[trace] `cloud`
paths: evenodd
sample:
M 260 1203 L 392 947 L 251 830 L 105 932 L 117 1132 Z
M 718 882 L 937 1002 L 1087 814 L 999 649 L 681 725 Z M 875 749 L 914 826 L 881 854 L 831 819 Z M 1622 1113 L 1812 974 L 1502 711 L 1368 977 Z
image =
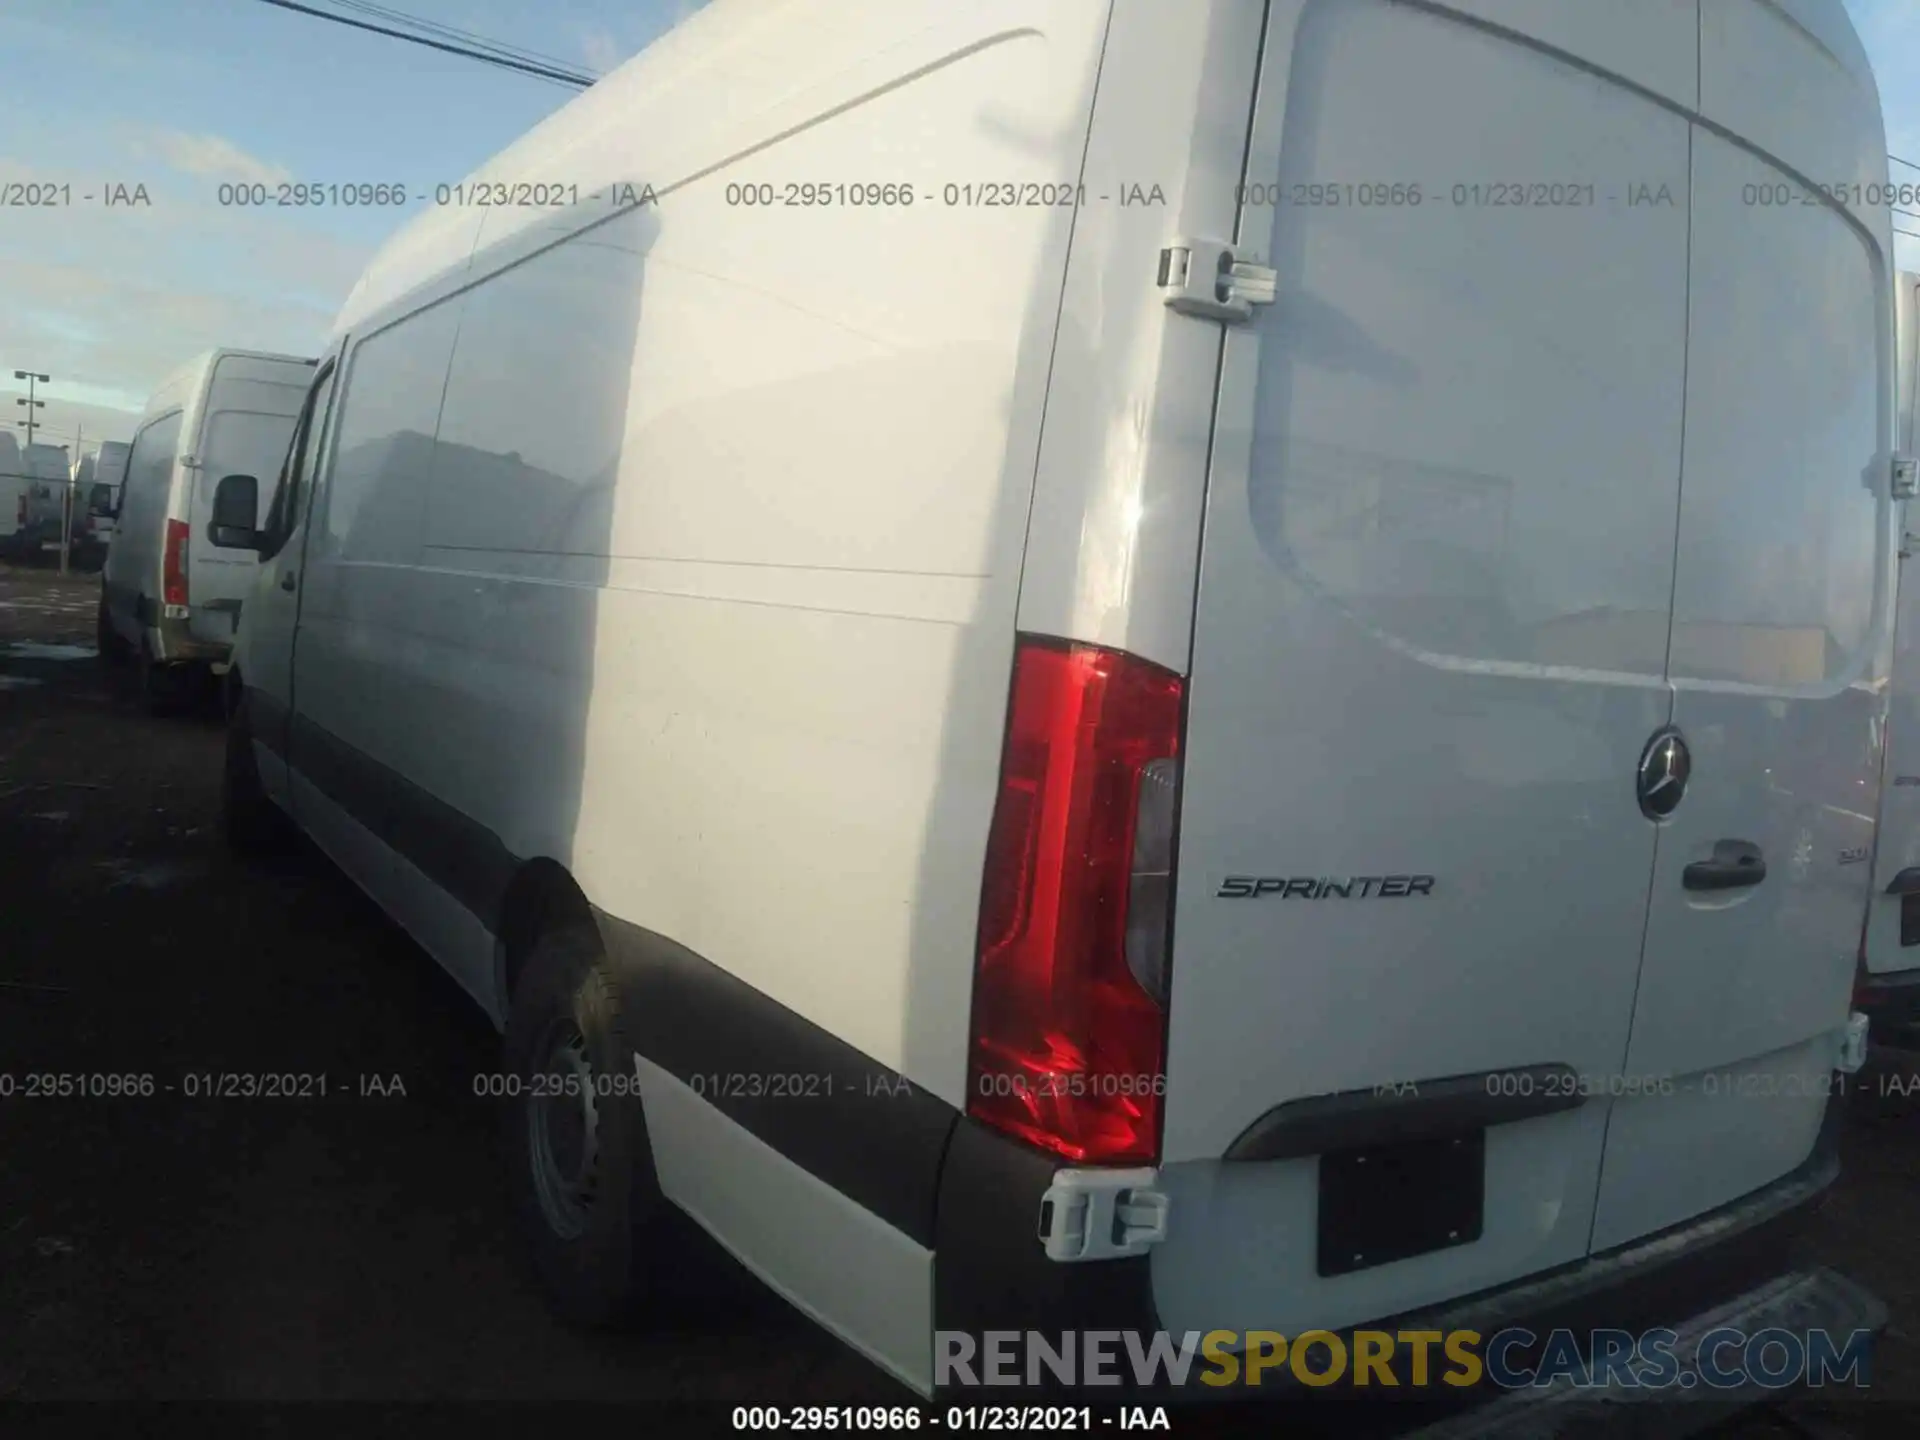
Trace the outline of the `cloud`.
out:
M 315 227 L 313 216 L 218 206 L 195 192 L 210 181 L 159 183 L 149 174 L 150 207 L 109 207 L 82 203 L 76 184 L 71 206 L 19 210 L 0 232 L 0 268 L 7 272 L 14 300 L 0 307 L 0 353 L 55 376 L 42 417 L 60 436 L 83 424 L 89 440 L 126 437 L 155 382 L 194 352 L 220 345 L 312 354 L 375 242 L 350 240 Z M 67 176 L 0 154 L 0 180 L 57 184 Z M 0 408 L 13 413 L 11 399 L 0 398 Z
M 229 179 L 272 186 L 291 181 L 293 177 L 289 170 L 254 157 L 223 137 L 209 134 L 196 135 L 177 131 L 159 131 L 154 140 L 163 160 L 175 169 L 203 177 Z

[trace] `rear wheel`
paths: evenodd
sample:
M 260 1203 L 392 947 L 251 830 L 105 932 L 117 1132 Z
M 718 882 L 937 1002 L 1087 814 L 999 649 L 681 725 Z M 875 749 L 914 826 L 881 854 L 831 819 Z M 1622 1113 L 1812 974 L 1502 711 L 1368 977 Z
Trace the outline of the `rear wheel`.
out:
M 262 857 L 285 852 L 292 834 L 288 818 L 271 799 L 262 783 L 254 750 L 248 713 L 243 700 L 238 704 L 228 720 L 222 790 L 222 818 L 225 837 L 229 848 L 241 856 Z
M 571 1323 L 603 1327 L 632 1317 L 648 1299 L 660 1271 L 661 1229 L 667 1210 L 656 1176 L 633 1064 L 632 1030 L 621 989 L 592 925 L 579 922 L 550 930 L 537 941 L 516 989 L 504 1045 L 503 1141 L 509 1188 L 518 1226 L 551 1308 Z

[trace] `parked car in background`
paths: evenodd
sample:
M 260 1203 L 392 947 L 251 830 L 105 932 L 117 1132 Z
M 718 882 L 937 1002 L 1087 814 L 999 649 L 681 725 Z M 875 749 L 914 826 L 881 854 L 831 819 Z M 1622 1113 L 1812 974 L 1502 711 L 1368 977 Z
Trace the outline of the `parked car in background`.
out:
M 802 0 L 704 9 L 481 169 L 489 187 L 563 176 L 610 210 L 431 209 L 378 252 L 335 321 L 284 465 L 222 466 L 211 534 L 261 554 L 234 652 L 225 795 L 232 842 L 265 845 L 290 818 L 430 951 L 503 1032 L 505 1154 L 521 1232 L 557 1311 L 601 1323 L 647 1303 L 666 1208 L 688 1213 L 794 1304 L 924 1395 L 938 1392 L 937 1332 L 1342 1330 L 1415 1314 L 1425 1330 L 1628 1326 L 1877 1329 L 1885 1307 L 1845 1276 L 1796 1267 L 1788 1240 L 1837 1172 L 1835 1080 L 1865 1049 L 1852 996 L 1894 601 L 1885 127 L 1871 69 L 1840 0 L 1716 0 L 1711 27 L 1687 5 Z M 783 207 L 783 181 L 874 176 L 858 204 Z M 1522 224 L 1476 176 L 1567 182 Z M 256 479 L 279 473 L 264 526 L 249 530 Z M 1510 1412 L 1567 1398 L 1556 1385 L 1495 1400 Z M 1798 176 L 1860 180 L 1803 204 Z M 1450 184 L 1419 206 L 1381 180 Z
M 313 359 L 220 348 L 198 356 L 166 379 L 154 392 L 127 454 L 113 541 L 103 568 L 97 627 L 101 656 L 111 664 L 128 659 L 138 666 L 141 689 L 155 709 L 166 709 L 214 667 L 223 667 L 257 560 L 252 548 L 223 544 L 212 528 L 215 487 L 225 474 L 274 475 L 283 460 L 293 424 L 313 374 Z M 257 502 L 248 524 L 260 523 Z

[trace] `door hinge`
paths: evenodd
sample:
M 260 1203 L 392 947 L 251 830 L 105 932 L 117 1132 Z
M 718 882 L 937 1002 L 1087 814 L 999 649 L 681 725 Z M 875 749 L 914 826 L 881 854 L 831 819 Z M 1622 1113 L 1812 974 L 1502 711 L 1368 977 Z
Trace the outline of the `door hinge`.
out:
M 1913 456 L 1896 454 L 1891 461 L 1891 496 L 1896 499 L 1908 499 L 1920 494 L 1920 461 Z
M 1272 268 L 1236 258 L 1231 247 L 1223 242 L 1181 236 L 1171 241 L 1160 253 L 1157 284 L 1166 305 L 1178 313 L 1235 323 L 1251 318 L 1254 306 L 1272 303 L 1277 295 L 1277 272 Z
M 1038 1235 L 1050 1260 L 1066 1263 L 1140 1255 L 1166 1236 L 1169 1197 L 1151 1187 L 1158 1174 L 1152 1169 L 1123 1170 L 1059 1170 L 1041 1200 Z
M 1862 1068 L 1867 1057 L 1869 1021 L 1867 1016 L 1859 1012 L 1853 1012 L 1839 1034 L 1838 1052 L 1834 1068 L 1842 1074 L 1854 1074 Z

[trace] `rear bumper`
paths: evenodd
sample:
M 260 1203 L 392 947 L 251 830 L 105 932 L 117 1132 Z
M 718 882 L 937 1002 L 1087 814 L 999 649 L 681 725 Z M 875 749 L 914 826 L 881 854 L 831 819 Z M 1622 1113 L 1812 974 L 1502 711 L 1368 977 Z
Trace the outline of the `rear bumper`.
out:
M 155 659 L 164 664 L 187 663 L 219 663 L 227 660 L 232 649 L 229 643 L 211 642 L 195 637 L 189 627 L 190 622 L 183 620 L 162 620 L 148 628 Z
M 1594 1330 L 1673 1331 L 1676 1359 L 1692 1356 L 1694 1343 L 1718 1327 L 1828 1329 L 1837 1337 L 1884 1328 L 1887 1312 L 1877 1299 L 1846 1278 L 1803 1263 L 1800 1232 L 1817 1201 L 1837 1176 L 1841 1106 L 1832 1103 L 1815 1150 L 1797 1170 L 1759 1191 L 1678 1226 L 1551 1273 L 1415 1314 L 1384 1318 L 1354 1330 L 1478 1332 L 1479 1336 L 1522 1328 L 1541 1338 L 1564 1329 L 1584 1341 Z M 979 1335 L 986 1331 L 1136 1330 L 1145 1335 L 1157 1330 L 1148 1258 L 1059 1265 L 1047 1260 L 1032 1236 L 1042 1194 L 1054 1167 L 1049 1161 L 962 1119 L 943 1166 L 935 1265 L 936 1327 Z M 1539 1387 L 1414 1390 L 1406 1373 L 1398 1393 L 1300 1385 L 1282 1372 L 1269 1371 L 1259 1388 L 1201 1386 L 1073 1394 L 1074 1402 L 1203 1403 L 1205 1418 L 1227 1417 L 1286 1398 L 1364 1409 L 1379 1428 L 1395 1434 L 1430 1426 L 1434 1437 L 1559 1433 L 1565 1425 L 1590 1423 L 1595 1409 L 1651 1400 L 1661 1433 L 1686 1433 L 1768 1393 L 1675 1382 L 1658 1389 Z M 941 1397 L 978 1402 L 1009 1398 L 1003 1389 L 957 1388 Z
M 231 650 L 231 641 L 210 641 L 195 634 L 191 618 L 165 617 L 157 603 L 136 596 L 132 603 L 136 623 L 145 631 L 148 646 L 155 661 L 161 664 L 196 663 L 220 664 L 228 661 Z M 116 603 L 110 595 L 109 603 Z

